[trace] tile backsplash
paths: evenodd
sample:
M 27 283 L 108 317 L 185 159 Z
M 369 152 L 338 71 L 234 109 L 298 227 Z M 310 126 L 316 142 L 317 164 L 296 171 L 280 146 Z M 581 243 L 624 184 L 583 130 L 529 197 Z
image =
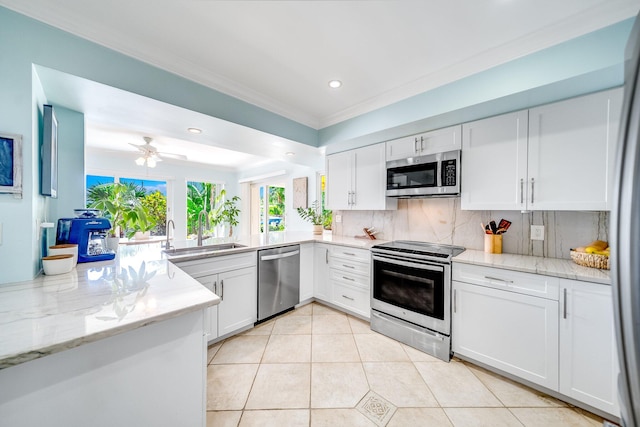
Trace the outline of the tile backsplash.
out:
M 337 213 L 342 216 L 342 223 L 333 222 L 333 234 L 348 236 L 363 235 L 362 227 L 374 227 L 379 232 L 377 238 L 387 240 L 415 240 L 457 245 L 472 249 L 483 250 L 484 237 L 480 224 L 494 220 L 498 222 L 502 217 L 513 223 L 503 238 L 503 253 L 531 255 L 555 258 L 570 258 L 569 249 L 579 246 L 583 246 L 596 239 L 608 241 L 609 219 L 608 212 L 539 211 L 522 213 L 518 211 L 461 211 L 459 198 L 431 198 L 429 199 L 402 199 L 398 201 L 398 209 L 394 211 L 334 211 L 334 218 Z M 541 225 L 545 227 L 545 241 L 534 241 L 529 238 L 530 225 Z

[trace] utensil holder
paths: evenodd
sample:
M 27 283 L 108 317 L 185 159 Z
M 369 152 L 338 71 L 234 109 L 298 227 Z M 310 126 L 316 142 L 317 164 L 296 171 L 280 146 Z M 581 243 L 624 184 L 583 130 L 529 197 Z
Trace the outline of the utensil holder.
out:
M 485 234 L 484 239 L 484 252 L 487 253 L 502 254 L 502 235 Z

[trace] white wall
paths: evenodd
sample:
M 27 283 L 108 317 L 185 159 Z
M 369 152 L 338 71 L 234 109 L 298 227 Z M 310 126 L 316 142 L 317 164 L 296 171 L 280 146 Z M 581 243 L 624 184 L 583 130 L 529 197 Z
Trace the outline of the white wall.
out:
M 130 152 L 132 154 L 109 152 L 87 149 L 85 162 L 87 174 L 98 175 L 105 175 L 116 174 L 125 177 L 167 181 L 167 195 L 172 198 L 173 204 L 168 206 L 168 212 L 167 219 L 173 219 L 176 227 L 174 236 L 177 241 L 186 239 L 187 230 L 186 203 L 187 198 L 186 187 L 187 181 L 196 181 L 218 183 L 224 183 L 228 198 L 241 195 L 236 172 L 214 168 L 203 164 L 174 162 L 170 160 L 160 161 L 154 169 L 135 165 L 136 153 Z
M 287 231 L 312 231 L 313 227 L 310 223 L 302 220 L 293 206 L 293 179 L 307 176 L 308 180 L 307 198 L 309 204 L 319 197 L 316 190 L 316 175 L 318 171 L 309 167 L 290 164 L 286 163 L 282 163 L 268 168 L 259 168 L 241 171 L 238 179 L 243 180 L 253 177 L 257 177 L 271 173 L 280 170 L 284 170 L 286 174 L 275 177 L 252 181 L 258 183 L 265 182 L 263 183 L 285 185 L 285 222 Z

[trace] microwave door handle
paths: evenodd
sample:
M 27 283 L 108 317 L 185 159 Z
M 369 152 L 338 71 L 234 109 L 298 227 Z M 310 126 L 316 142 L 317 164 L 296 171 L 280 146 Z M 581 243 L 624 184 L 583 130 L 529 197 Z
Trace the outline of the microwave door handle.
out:
M 440 160 L 437 160 L 436 163 L 437 166 L 436 175 L 437 186 L 440 190 L 443 185 L 442 182 L 442 172 L 443 174 L 442 163 L 444 163 Z

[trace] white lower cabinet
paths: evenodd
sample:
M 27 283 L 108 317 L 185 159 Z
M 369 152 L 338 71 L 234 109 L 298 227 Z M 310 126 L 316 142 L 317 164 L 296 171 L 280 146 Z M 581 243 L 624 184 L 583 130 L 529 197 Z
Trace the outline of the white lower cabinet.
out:
M 218 305 L 214 305 L 204 310 L 204 329 L 207 342 L 216 339 L 218 336 Z M 217 274 L 209 274 L 211 275 L 197 276 L 191 276 L 212 292 L 217 294 L 215 289 L 217 284 L 218 276 Z
M 619 370 L 616 351 L 611 290 L 609 285 L 598 284 L 458 263 L 453 263 L 452 332 L 452 349 L 457 355 L 476 361 L 534 383 L 617 417 L 619 413 L 616 382 Z
M 331 297 L 330 302 L 339 307 L 366 318 L 370 318 L 370 253 L 368 250 L 339 246 L 332 246 L 329 251 L 330 282 L 331 290 Z
M 315 250 L 314 243 L 306 243 L 304 244 L 300 244 L 300 292 L 299 301 L 303 302 L 314 297 L 314 260 L 314 252 Z
M 611 286 L 564 279 L 561 282 L 560 344 L 560 392 L 582 402 L 611 414 L 619 415 L 619 404 L 617 398 L 617 378 L 619 371 L 615 337 Z
M 452 348 L 454 353 L 465 356 L 551 389 L 557 389 L 558 383 L 558 301 L 526 295 L 506 290 L 500 290 L 461 282 L 453 281 L 453 291 Z
M 205 332 L 208 341 L 212 341 L 254 324 L 257 320 L 257 256 L 255 252 L 237 254 L 177 263 L 178 266 L 221 298 L 221 303 L 205 310 Z
M 257 275 L 256 266 L 247 268 L 225 272 L 218 275 L 219 281 L 216 294 L 222 299 L 218 307 L 218 336 L 222 337 L 244 327 L 253 325 L 257 320 Z
M 329 279 L 330 279 L 329 258 L 330 245 L 317 243 L 316 242 L 314 250 L 314 298 L 328 302 L 331 300 L 331 291 Z

